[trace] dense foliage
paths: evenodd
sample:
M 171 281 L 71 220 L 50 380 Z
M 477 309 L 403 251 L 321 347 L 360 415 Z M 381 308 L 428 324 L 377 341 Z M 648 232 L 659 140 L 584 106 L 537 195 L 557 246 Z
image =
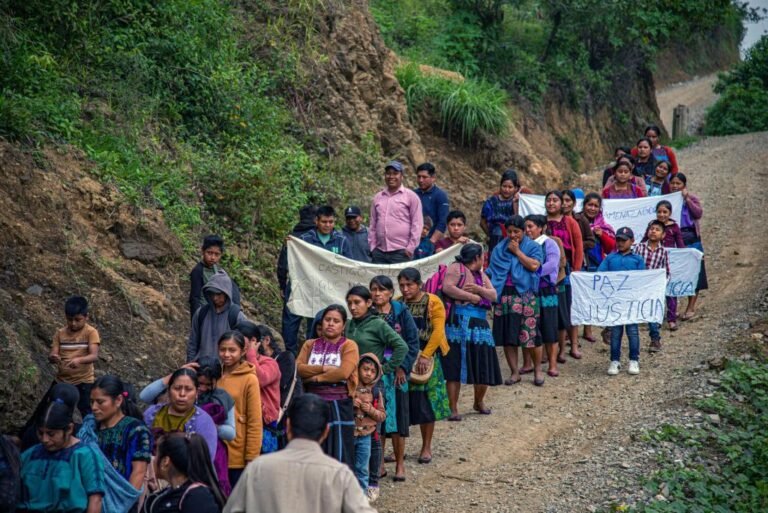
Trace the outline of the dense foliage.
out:
M 702 1 L 633 0 L 487 0 L 372 0 L 372 9 L 387 43 L 401 55 L 412 61 L 458 71 L 472 78 L 481 76 L 506 88 L 510 93 L 536 100 L 552 88 L 575 104 L 588 100 L 601 102 L 620 97 L 638 77 L 637 71 L 649 68 L 656 52 L 674 39 L 678 41 L 700 36 L 715 27 L 725 25 L 740 32 L 742 18 L 750 13 L 743 3 L 729 0 Z
M 700 427 L 687 429 L 674 426 L 667 426 L 649 435 L 653 442 L 671 442 L 688 448 L 689 454 L 684 466 L 669 464 L 653 477 L 649 485 L 654 491 L 664 487 L 669 501 L 655 501 L 637 510 L 641 512 L 669 513 L 693 511 L 749 513 L 768 510 L 768 365 L 748 362 L 731 362 L 727 367 L 721 379 L 721 389 L 712 397 L 701 402 L 699 406 L 706 412 L 717 416 L 717 422 L 708 422 Z
M 745 59 L 729 72 L 720 76 L 714 90 L 721 95 L 717 102 L 707 112 L 705 123 L 705 132 L 710 135 L 726 135 L 768 130 L 768 36 L 763 36 L 748 52 Z

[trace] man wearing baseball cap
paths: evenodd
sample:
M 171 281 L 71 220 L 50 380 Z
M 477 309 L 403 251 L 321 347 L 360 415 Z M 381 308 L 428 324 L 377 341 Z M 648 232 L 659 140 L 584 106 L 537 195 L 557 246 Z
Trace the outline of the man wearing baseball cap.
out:
M 346 220 L 345 225 L 342 230 L 342 234 L 347 240 L 349 245 L 350 257 L 355 260 L 363 262 L 371 262 L 371 255 L 368 243 L 368 229 L 363 223 L 363 219 L 361 209 L 357 206 L 352 205 L 346 208 L 344 213 Z
M 401 162 L 394 160 L 386 164 L 384 176 L 386 187 L 374 196 L 371 207 L 370 222 L 368 241 L 372 256 L 373 263 L 386 264 L 405 262 L 411 260 L 420 240 L 423 222 L 421 202 L 415 192 L 403 186 L 403 175 L 404 167 Z

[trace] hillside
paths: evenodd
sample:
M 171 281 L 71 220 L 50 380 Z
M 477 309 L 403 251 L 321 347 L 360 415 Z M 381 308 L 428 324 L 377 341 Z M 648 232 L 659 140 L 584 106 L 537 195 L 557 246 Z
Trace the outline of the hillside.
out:
M 421 63 L 472 84 L 483 83 L 502 99 L 508 119 L 500 133 L 481 132 L 466 142 L 431 113 L 409 111 L 407 93 L 398 80 L 398 69 L 423 47 L 398 48 L 381 16 L 381 2 L 347 1 L 226 2 L 218 0 L 85 3 L 5 0 L 0 15 L 0 241 L 5 250 L 0 265 L 0 355 L 12 371 L 0 376 L 0 387 L 18 392 L 0 397 L 0 430 L 22 423 L 53 375 L 45 356 L 54 329 L 62 324 L 62 303 L 69 294 L 83 294 L 93 303 L 92 317 L 104 340 L 97 372 L 116 372 L 139 385 L 179 364 L 187 332 L 186 275 L 195 262 L 200 236 L 214 231 L 224 235 L 229 244 L 226 265 L 242 284 L 251 317 L 279 325 L 279 298 L 273 273 L 278 245 L 295 220 L 297 209 L 306 202 L 366 205 L 380 183 L 382 162 L 399 157 L 412 166 L 429 159 L 438 166 L 440 184 L 452 193 L 452 205 L 467 212 L 471 233 L 478 234 L 479 202 L 496 187 L 502 169 L 516 166 L 525 184 L 540 190 L 562 184 L 606 160 L 613 146 L 633 139 L 644 124 L 658 121 L 653 75 L 643 60 L 621 69 L 631 79 L 612 87 L 617 62 L 630 62 L 622 51 L 590 61 L 585 54 L 573 59 L 574 34 L 593 33 L 591 25 L 572 25 L 577 21 L 604 22 L 580 17 L 565 18 L 535 2 L 504 6 L 498 48 L 526 52 L 503 60 L 532 66 L 492 75 L 479 69 L 439 70 L 458 66 L 454 58 Z M 460 1 L 430 0 L 420 5 L 432 25 L 442 20 L 432 12 L 447 13 L 476 38 L 482 21 Z M 471 45 L 469 60 L 493 69 L 492 56 Z M 734 14 L 729 9 L 701 18 L 706 24 Z M 532 27 L 534 36 L 527 47 L 525 27 Z M 433 33 L 445 38 L 452 24 Z M 391 6 L 407 8 L 415 2 L 405 1 Z

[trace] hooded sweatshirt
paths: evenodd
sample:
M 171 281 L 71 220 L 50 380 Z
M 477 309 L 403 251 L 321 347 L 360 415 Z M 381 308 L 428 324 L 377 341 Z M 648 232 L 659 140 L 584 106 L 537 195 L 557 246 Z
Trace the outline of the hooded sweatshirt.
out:
M 381 365 L 377 357 L 372 353 L 366 353 L 361 356 L 360 363 L 365 359 L 372 360 L 376 368 L 376 375 L 373 381 L 367 384 L 362 384 L 362 377 L 358 375 L 359 380 L 354 397 L 354 402 L 355 406 L 354 411 L 355 427 L 354 436 L 359 437 L 367 436 L 371 434 L 375 431 L 377 424 L 383 422 L 386 418 L 383 397 L 379 391 L 378 396 L 374 396 L 374 386 L 381 379 L 382 373 Z M 371 409 L 366 413 L 363 409 L 363 405 L 370 405 Z
M 219 271 L 203 286 L 203 292 L 210 307 L 201 307 L 194 315 L 191 322 L 191 330 L 187 345 L 186 362 L 194 361 L 204 356 L 218 358 L 218 340 L 221 335 L 235 326 L 230 326 L 229 319 L 229 311 L 232 304 L 232 283 L 225 271 Z M 213 305 L 211 297 L 214 291 L 221 291 L 226 295 L 227 299 L 225 304 L 221 311 L 217 312 Z M 237 316 L 236 323 L 247 318 L 240 310 Z M 199 315 L 205 315 L 204 319 L 200 322 Z
M 228 392 L 234 401 L 236 433 L 234 440 L 226 442 L 228 450 L 230 469 L 243 469 L 247 463 L 254 459 L 260 454 L 262 442 L 262 410 L 260 390 L 260 385 L 253 365 L 245 360 L 240 365 L 231 372 L 223 375 L 217 382 L 217 387 Z
M 359 319 L 351 319 L 346 325 L 346 337 L 357 342 L 360 354 L 373 353 L 381 362 L 384 357 L 385 348 L 391 348 L 393 353 L 389 361 L 383 365 L 382 373 L 386 374 L 396 371 L 408 354 L 408 345 L 386 321 L 370 312 L 366 317 Z

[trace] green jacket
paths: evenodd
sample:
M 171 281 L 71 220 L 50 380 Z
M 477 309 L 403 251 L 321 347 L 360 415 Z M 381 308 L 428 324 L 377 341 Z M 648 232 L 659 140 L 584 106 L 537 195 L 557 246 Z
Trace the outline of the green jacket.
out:
M 380 361 L 384 361 L 384 354 L 385 348 L 392 348 L 393 354 L 389 361 L 383 364 L 383 374 L 388 374 L 393 372 L 400 366 L 407 354 L 408 350 L 407 344 L 385 320 L 374 315 L 369 315 L 362 320 L 352 319 L 346 325 L 346 337 L 356 342 L 359 349 L 359 354 L 374 353 Z

